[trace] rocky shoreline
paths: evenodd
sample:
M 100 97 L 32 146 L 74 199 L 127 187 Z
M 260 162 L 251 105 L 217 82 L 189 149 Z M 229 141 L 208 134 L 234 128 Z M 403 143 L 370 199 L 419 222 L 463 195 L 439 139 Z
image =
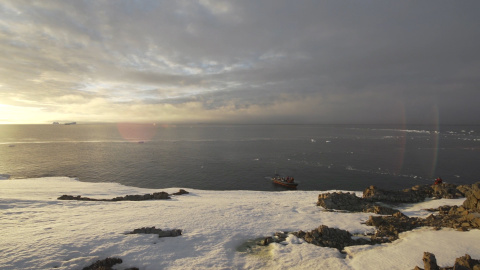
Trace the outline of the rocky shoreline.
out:
M 146 227 L 135 229 L 131 232 L 125 233 L 128 234 L 157 234 L 159 238 L 164 237 L 174 237 L 182 235 L 182 230 L 178 229 L 168 230 L 164 230 L 157 228 L 156 229 L 154 225 L 153 227 Z
M 261 247 L 274 243 L 280 243 L 285 241 L 289 235 L 293 235 L 313 245 L 335 248 L 345 254 L 344 248 L 348 246 L 361 245 L 371 245 L 391 242 L 398 239 L 400 233 L 412 230 L 419 227 L 431 227 L 435 229 L 446 228 L 453 228 L 463 232 L 472 229 L 480 229 L 480 182 L 474 184 L 458 186 L 449 184 L 415 186 L 411 188 L 399 191 L 391 191 L 379 189 L 373 186 L 368 187 L 360 198 L 353 193 L 345 193 L 339 192 L 318 194 L 317 206 L 323 207 L 326 211 L 365 212 L 379 214 L 371 217 L 364 223 L 369 226 L 375 226 L 375 234 L 358 236 L 354 235 L 348 231 L 322 225 L 310 231 L 282 232 L 277 232 L 272 236 L 262 238 L 254 244 Z M 466 198 L 462 206 L 442 206 L 435 209 L 425 209 L 433 213 L 425 218 L 409 217 L 393 207 L 397 204 L 422 202 L 427 198 L 460 198 L 461 196 Z M 463 269 L 480 270 L 480 262 L 471 258 L 468 254 L 456 260 L 454 267 L 440 268 L 436 265 L 435 255 L 425 252 L 424 257 L 424 269 Z M 138 195 L 128 195 L 111 199 L 93 199 L 79 196 L 63 195 L 57 199 L 62 200 L 109 201 L 170 199 L 170 194 L 162 192 L 152 194 Z M 144 227 L 125 234 L 156 234 L 160 237 L 173 237 L 182 235 L 182 230 L 163 230 L 152 227 Z M 103 261 L 97 261 L 94 265 L 100 266 L 86 269 L 111 269 L 110 263 L 121 263 L 121 259 L 113 258 L 108 258 Z M 189 194 L 184 189 L 171 195 Z M 417 266 L 417 270 L 422 269 Z
M 455 260 L 454 266 L 442 268 L 437 265 L 436 258 L 434 254 L 428 252 L 424 252 L 423 260 L 424 264 L 424 268 L 423 269 L 417 266 L 413 270 L 480 270 L 480 260 L 472 259 L 468 253 L 464 256 L 460 257 Z
M 370 216 L 365 225 L 376 227 L 376 232 L 371 235 L 360 237 L 354 237 L 350 232 L 336 228 L 332 228 L 322 225 L 308 232 L 301 231 L 293 232 L 276 232 L 273 237 L 267 237 L 257 242 L 257 245 L 264 246 L 274 242 L 279 243 L 285 241 L 289 234 L 293 235 L 315 245 L 336 248 L 342 252 L 346 246 L 387 243 L 397 240 L 400 233 L 412 230 L 419 227 L 432 227 L 436 229 L 445 228 L 453 228 L 463 232 L 472 229 L 480 229 L 480 182 L 470 185 L 457 186 L 450 184 L 416 186 L 400 191 L 387 191 L 371 186 L 364 191 L 362 199 L 353 193 L 345 193 L 339 192 L 319 194 L 317 204 L 328 211 L 369 212 L 378 214 L 382 216 Z M 443 206 L 436 209 L 427 209 L 433 212 L 439 212 L 436 215 L 432 214 L 425 218 L 408 217 L 396 209 L 380 205 L 377 203 L 387 203 L 391 204 L 419 202 L 431 197 L 440 198 L 457 198 L 466 196 L 466 199 L 462 206 Z
M 164 200 L 171 199 L 171 195 L 181 195 L 190 193 L 184 189 L 180 189 L 179 191 L 170 195 L 166 192 L 157 192 L 152 194 L 134 195 L 128 195 L 114 198 L 110 199 L 98 199 L 86 197 L 82 197 L 81 195 L 73 196 L 75 195 L 63 195 L 57 198 L 59 200 L 67 200 L 90 201 L 104 201 L 108 202 L 127 201 L 133 201 L 156 200 Z

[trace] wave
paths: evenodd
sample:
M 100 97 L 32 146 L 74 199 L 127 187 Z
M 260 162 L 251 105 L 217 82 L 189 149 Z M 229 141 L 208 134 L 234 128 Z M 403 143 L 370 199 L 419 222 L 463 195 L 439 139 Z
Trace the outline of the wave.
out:
M 436 130 L 432 130 L 416 129 L 399 129 L 392 128 L 388 129 L 370 129 L 372 130 L 389 131 L 402 132 L 407 133 L 411 133 L 428 134 L 439 134 L 440 132 Z

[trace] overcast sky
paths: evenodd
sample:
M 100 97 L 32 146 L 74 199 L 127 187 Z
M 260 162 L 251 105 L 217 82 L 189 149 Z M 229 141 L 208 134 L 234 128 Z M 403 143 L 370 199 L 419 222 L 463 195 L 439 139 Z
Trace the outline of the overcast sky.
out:
M 480 124 L 480 0 L 447 1 L 383 1 L 297 1 L 265 0 L 219 1 L 213 0 L 139 1 L 64 1 L 1 0 L 0 5 L 0 123 L 48 123 L 54 121 L 192 123 L 203 122 L 236 123 L 427 123 Z

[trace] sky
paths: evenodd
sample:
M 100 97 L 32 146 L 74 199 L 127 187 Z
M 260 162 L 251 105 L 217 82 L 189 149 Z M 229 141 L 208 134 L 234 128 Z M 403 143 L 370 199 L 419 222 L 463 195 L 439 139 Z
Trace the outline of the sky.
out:
M 264 124 L 440 124 L 480 124 L 480 1 L 474 0 L 454 1 L 436 0 L 414 1 L 311 1 L 255 0 L 233 1 L 200 0 L 154 1 L 127 1 L 1 0 L 0 5 L 0 124 L 44 123 L 76 121 L 80 123 L 97 122 L 213 123 Z

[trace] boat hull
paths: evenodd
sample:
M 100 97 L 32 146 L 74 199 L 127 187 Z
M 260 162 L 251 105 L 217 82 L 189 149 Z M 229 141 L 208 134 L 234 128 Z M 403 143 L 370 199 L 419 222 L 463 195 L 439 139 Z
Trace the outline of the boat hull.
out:
M 272 179 L 272 181 L 274 184 L 282 186 L 286 188 L 292 189 L 296 189 L 298 185 L 298 183 L 288 183 L 288 182 L 276 179 Z

